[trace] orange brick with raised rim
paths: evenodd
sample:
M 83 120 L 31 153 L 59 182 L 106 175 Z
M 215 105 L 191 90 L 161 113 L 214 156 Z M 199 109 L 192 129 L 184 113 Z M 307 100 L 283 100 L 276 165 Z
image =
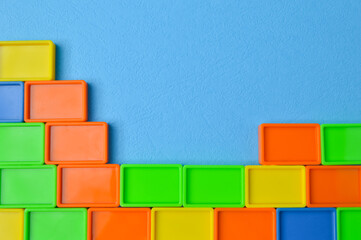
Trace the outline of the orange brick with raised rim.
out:
M 261 124 L 259 127 L 259 162 L 263 165 L 319 165 L 321 162 L 321 152 L 320 129 L 320 124 Z

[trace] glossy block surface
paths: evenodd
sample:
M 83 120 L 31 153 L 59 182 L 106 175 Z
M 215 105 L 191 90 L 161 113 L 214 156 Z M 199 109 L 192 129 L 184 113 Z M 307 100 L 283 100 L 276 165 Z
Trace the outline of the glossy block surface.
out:
M 152 223 L 151 225 L 152 229 L 151 240 L 156 240 L 213 240 L 213 209 L 209 208 L 152 208 Z
M 88 211 L 88 240 L 117 240 L 121 239 L 142 240 L 150 240 L 151 220 L 151 210 L 148 208 L 90 208 Z
M 361 207 L 361 166 L 310 166 L 306 167 L 307 183 L 307 207 Z
M 306 203 L 305 168 L 302 166 L 246 166 L 245 192 L 245 202 L 247 207 L 300 207 L 304 207 Z
M 119 165 L 115 164 L 105 164 L 101 165 L 59 165 L 58 168 L 57 195 L 57 207 L 115 207 L 119 206 Z
M 186 165 L 183 170 L 184 176 L 184 207 L 244 207 L 244 166 L 206 165 Z
M 256 240 L 276 240 L 276 210 L 272 208 L 216 208 L 214 211 L 214 240 L 233 240 L 237 239 Z
M 55 80 L 55 44 L 51 41 L 0 41 L 0 81 L 17 81 L 50 80 Z
M 0 209 L 0 239 L 5 240 L 23 240 L 24 218 L 24 210 L 22 209 Z
M 0 82 L 0 122 L 22 122 L 23 120 L 24 97 L 24 86 L 23 82 Z
M 44 161 L 44 123 L 0 123 L 0 165 L 14 164 L 18 165 L 19 164 L 42 164 Z
M 128 207 L 144 207 L 167 206 L 182 206 L 182 166 L 177 164 L 162 165 L 158 164 L 123 164 L 121 167 L 121 205 Z
M 25 101 L 24 110 L 24 118 L 25 122 L 53 122 L 76 121 L 87 121 L 87 85 L 85 81 L 79 80 L 72 81 L 62 81 L 40 82 L 25 82 L 25 93 L 24 97 Z
M 337 208 L 337 228 L 338 240 L 350 240 L 361 239 L 361 208 Z
M 104 122 L 80 122 L 78 123 L 75 122 L 71 123 L 47 123 L 45 127 L 45 163 L 50 164 L 85 164 L 106 163 L 108 160 L 108 125 Z
M 321 163 L 320 131 L 320 124 L 262 124 L 259 128 L 259 162 L 263 165 L 316 165 Z

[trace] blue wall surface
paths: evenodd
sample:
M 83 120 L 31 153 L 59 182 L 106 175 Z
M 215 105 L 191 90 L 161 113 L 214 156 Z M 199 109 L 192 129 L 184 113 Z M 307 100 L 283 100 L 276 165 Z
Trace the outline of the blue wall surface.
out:
M 170 163 L 193 164 L 258 164 L 257 126 L 264 122 L 289 122 L 350 123 L 361 122 L 361 1 L 298 0 L 294 1 L 244 0 L 173 0 L 117 0 L 109 1 L 87 0 L 49 0 L 45 1 L 11 0 L 1 0 L 0 5 L 0 40 L 31 40 L 50 39 L 57 45 L 57 80 L 85 79 L 89 84 L 89 109 L 91 121 L 107 121 L 110 125 L 110 163 Z

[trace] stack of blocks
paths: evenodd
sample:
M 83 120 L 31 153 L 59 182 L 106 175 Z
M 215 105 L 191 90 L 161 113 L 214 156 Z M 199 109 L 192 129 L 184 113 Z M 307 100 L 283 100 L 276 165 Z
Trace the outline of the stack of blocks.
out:
M 0 240 L 113 240 L 120 239 L 143 240 L 295 240 L 348 240 L 361 239 L 361 169 L 361 149 L 358 145 L 361 140 L 361 124 L 290 124 L 262 124 L 259 128 L 259 160 L 261 165 L 255 166 L 196 165 L 158 164 L 108 164 L 108 125 L 104 122 L 87 122 L 87 84 L 83 81 L 46 81 L 55 79 L 55 45 L 50 41 L 17 41 L 0 43 Z

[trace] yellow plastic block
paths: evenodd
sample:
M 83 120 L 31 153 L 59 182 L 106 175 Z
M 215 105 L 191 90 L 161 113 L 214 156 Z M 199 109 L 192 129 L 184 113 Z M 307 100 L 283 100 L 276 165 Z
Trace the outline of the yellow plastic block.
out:
M 0 81 L 15 81 L 48 80 L 55 80 L 55 44 L 51 41 L 45 40 L 43 41 L 0 41 Z
M 154 240 L 213 240 L 213 208 L 153 208 L 152 211 L 152 224 L 151 222 L 152 230 L 151 239 Z
M 306 207 L 306 191 L 305 168 L 304 166 L 246 166 L 245 178 L 245 184 L 246 198 L 245 202 L 247 207 L 253 207 L 266 208 L 270 207 L 274 208 L 283 207 Z
M 24 210 L 22 209 L 0 209 L 0 239 L 3 240 L 21 240 L 23 239 L 24 217 Z

